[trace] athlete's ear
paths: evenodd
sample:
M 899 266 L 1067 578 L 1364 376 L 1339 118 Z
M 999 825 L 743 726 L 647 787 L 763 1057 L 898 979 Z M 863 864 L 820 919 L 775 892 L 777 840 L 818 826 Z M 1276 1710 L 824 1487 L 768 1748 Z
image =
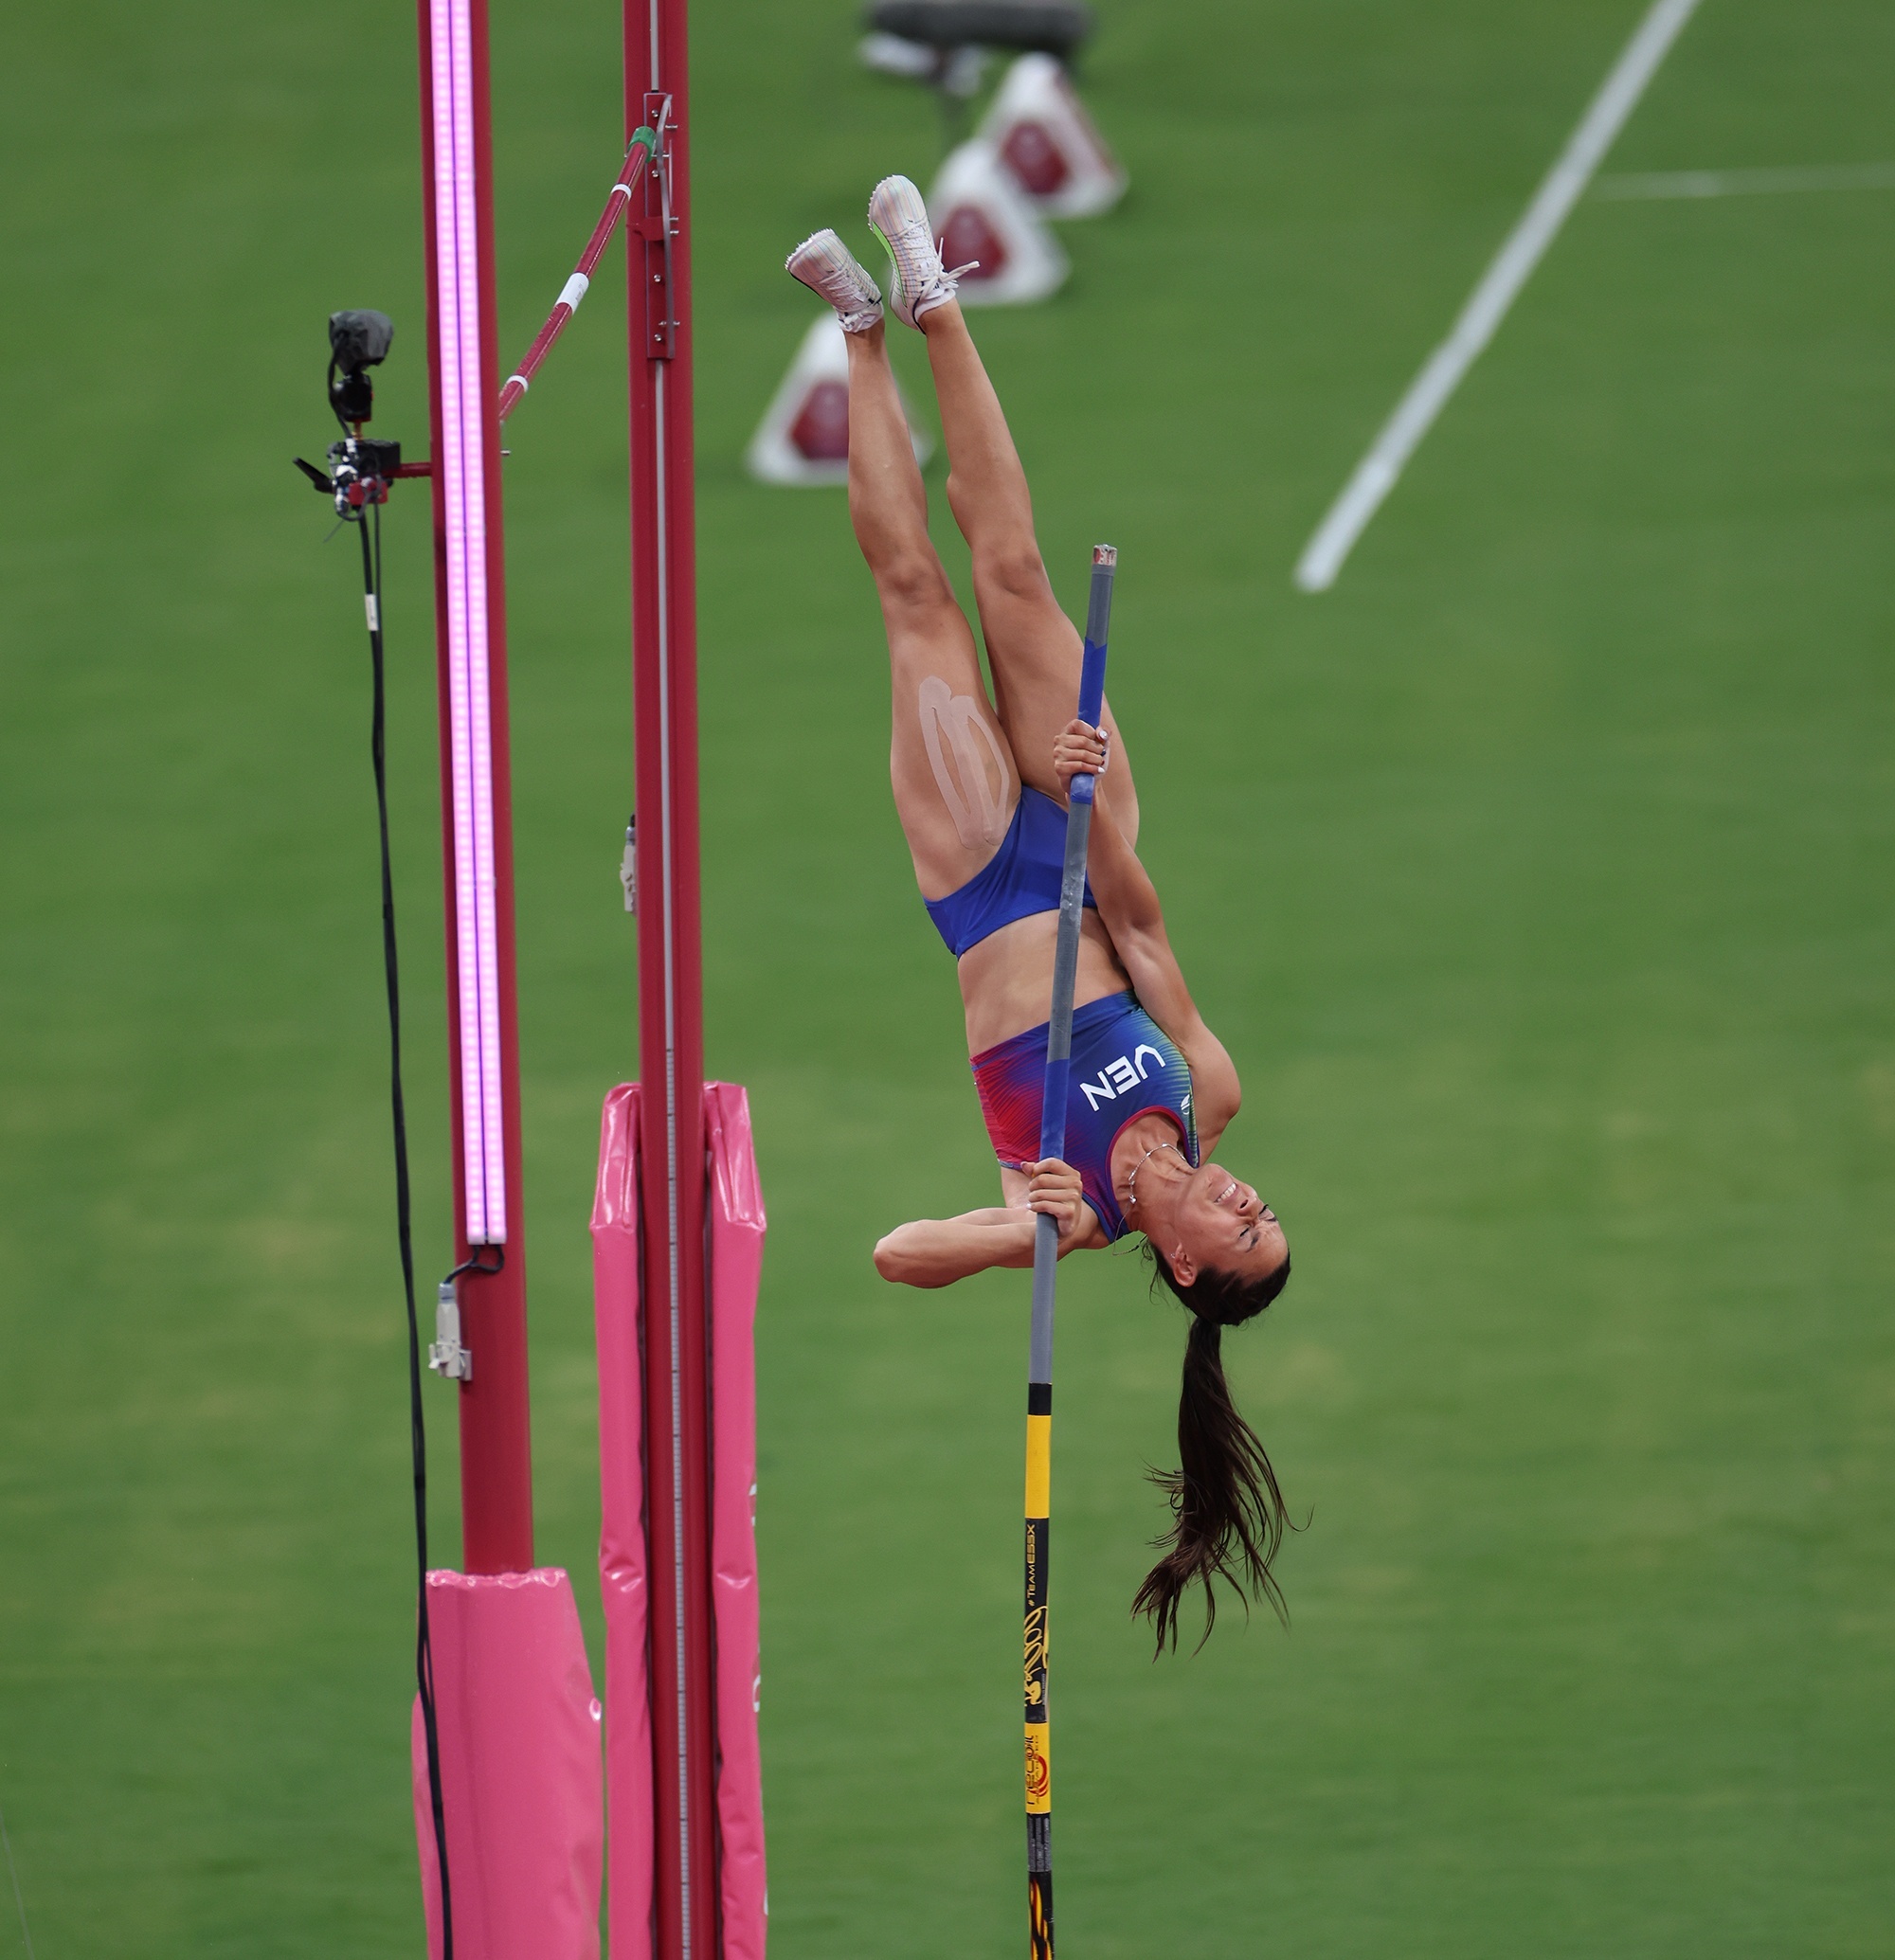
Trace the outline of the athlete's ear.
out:
M 1180 1244 L 1167 1257 L 1173 1275 L 1181 1284 L 1188 1286 L 1194 1283 L 1198 1269 L 1195 1262 Z

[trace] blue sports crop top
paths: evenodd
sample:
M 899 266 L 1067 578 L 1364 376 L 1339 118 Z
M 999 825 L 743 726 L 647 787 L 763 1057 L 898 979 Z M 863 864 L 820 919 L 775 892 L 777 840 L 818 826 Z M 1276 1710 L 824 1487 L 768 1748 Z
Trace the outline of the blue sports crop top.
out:
M 1080 1173 L 1085 1199 L 1099 1218 L 1109 1238 L 1116 1240 L 1128 1228 L 1114 1192 L 1110 1162 L 1113 1146 L 1126 1126 L 1146 1114 L 1163 1113 L 1177 1126 L 1182 1151 L 1195 1168 L 1200 1159 L 1189 1069 L 1182 1053 L 1143 1009 L 1131 992 L 1097 998 L 1076 1010 L 1074 1016 L 1064 1160 Z M 1043 1023 L 973 1057 L 971 1063 L 988 1132 L 999 1160 L 1010 1169 L 1038 1158 L 1048 1031 Z
M 1018 919 L 1058 908 L 1063 868 L 1067 817 L 1063 806 L 1038 790 L 1023 785 L 1007 834 L 992 858 L 971 880 L 940 901 L 923 901 L 948 946 L 957 958 L 1001 927 Z M 1096 909 L 1089 883 L 1084 893 L 1084 904 Z

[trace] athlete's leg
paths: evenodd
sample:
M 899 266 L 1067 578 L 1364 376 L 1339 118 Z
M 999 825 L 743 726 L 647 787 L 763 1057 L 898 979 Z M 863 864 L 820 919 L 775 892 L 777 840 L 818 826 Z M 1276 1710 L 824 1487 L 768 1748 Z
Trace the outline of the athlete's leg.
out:
M 926 494 L 885 347 L 885 330 L 881 324 L 849 335 L 849 500 L 852 521 L 880 599 L 890 651 L 893 719 L 891 771 L 895 801 L 924 898 L 940 899 L 966 883 L 986 863 L 1004 837 L 1019 795 L 1014 758 L 983 684 L 973 636 L 929 535 Z
M 970 548 L 976 600 L 993 674 L 996 706 L 1024 780 L 1049 794 L 1058 794 L 1050 761 L 1055 736 L 1072 718 L 1077 696 L 1082 641 L 1053 594 L 1036 539 L 1029 488 L 1006 422 L 957 301 L 949 300 L 922 315 L 950 463 L 948 491 L 954 516 Z M 1136 790 L 1110 705 L 1103 718 L 1114 736 L 1109 792 L 1120 826 L 1134 844 L 1139 824 Z

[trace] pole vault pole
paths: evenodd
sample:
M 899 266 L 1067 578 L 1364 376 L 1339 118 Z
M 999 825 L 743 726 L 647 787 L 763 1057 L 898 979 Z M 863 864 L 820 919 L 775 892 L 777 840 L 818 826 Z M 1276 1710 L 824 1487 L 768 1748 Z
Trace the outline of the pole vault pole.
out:
M 1030 1944 L 1031 1960 L 1051 1960 L 1055 1951 L 1051 1848 L 1051 1764 L 1048 1687 L 1052 1376 L 1058 1241 L 1057 1220 L 1043 1213 L 1037 1219 L 1033 1270 L 1026 1449 L 1024 1544 L 1024 1754 Z M 1064 1157 L 1075 979 L 1095 778 L 1083 772 L 1071 780 L 1043 1091 L 1039 1155 L 1042 1160 Z M 1101 720 L 1116 549 L 1103 545 L 1093 551 L 1077 718 L 1096 728 Z
M 627 215 L 630 489 L 639 920 L 640 1127 L 651 1715 L 653 1744 L 656 1951 L 660 1960 L 713 1960 L 717 1951 L 706 1295 L 706 1201 L 699 872 L 687 0 L 623 0 L 624 135 L 655 131 L 658 152 Z

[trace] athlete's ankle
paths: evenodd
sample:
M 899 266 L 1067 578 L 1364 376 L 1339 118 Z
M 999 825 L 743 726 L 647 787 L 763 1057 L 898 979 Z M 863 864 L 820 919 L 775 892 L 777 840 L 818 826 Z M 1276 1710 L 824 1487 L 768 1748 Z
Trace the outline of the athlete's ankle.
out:
M 957 298 L 948 297 L 918 314 L 915 324 L 925 336 L 941 330 L 966 332 L 964 313 Z

